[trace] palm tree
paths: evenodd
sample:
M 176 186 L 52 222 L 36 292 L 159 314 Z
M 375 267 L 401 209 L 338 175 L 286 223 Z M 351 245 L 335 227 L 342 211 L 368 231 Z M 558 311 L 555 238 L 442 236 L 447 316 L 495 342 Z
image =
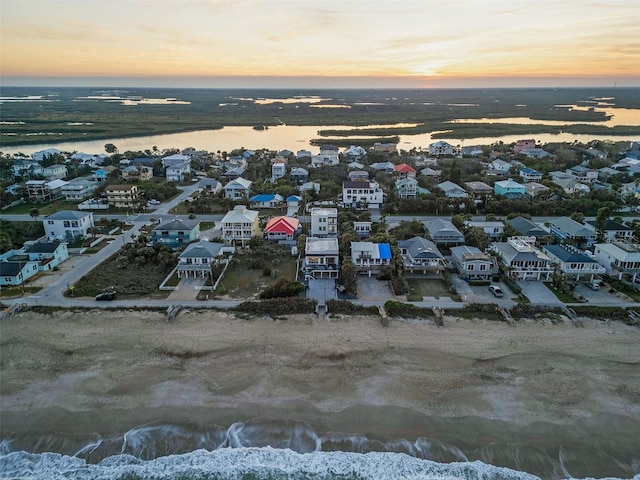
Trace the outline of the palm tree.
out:
M 34 222 L 40 216 L 40 212 L 39 209 L 35 208 L 31 208 L 33 209 L 30 209 L 29 214 L 33 219 L 34 217 Z

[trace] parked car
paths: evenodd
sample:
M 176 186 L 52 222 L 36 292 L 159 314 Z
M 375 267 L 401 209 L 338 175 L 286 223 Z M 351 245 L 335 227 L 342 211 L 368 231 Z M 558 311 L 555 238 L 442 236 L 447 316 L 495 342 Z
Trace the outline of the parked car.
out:
M 585 283 L 590 289 L 596 291 L 600 289 L 600 284 L 597 282 L 593 281 L 589 281 Z
M 95 298 L 96 301 L 111 301 L 115 299 L 116 297 L 116 292 L 105 292 L 98 294 Z
M 497 297 L 503 297 L 504 295 L 504 293 L 500 287 L 496 285 L 491 285 L 490 284 L 489 289 L 494 296 Z

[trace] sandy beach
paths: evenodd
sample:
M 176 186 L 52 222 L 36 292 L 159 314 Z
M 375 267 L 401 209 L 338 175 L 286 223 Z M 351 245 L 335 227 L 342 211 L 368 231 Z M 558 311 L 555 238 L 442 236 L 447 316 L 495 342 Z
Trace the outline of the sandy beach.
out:
M 545 449 L 582 441 L 592 449 L 611 444 L 613 436 L 622 447 L 610 446 L 631 466 L 634 451 L 640 451 L 640 441 L 634 433 L 640 430 L 640 330 L 617 322 L 585 321 L 584 328 L 576 328 L 572 323 L 530 319 L 513 324 L 445 317 L 445 328 L 438 328 L 431 322 L 397 318 L 384 328 L 379 318 L 350 316 L 322 319 L 312 316 L 239 318 L 229 313 L 205 310 L 182 311 L 174 322 L 166 323 L 164 313 L 149 311 L 67 311 L 46 314 L 25 311 L 0 325 L 0 420 L 2 439 L 53 432 L 115 434 L 148 422 L 172 421 L 222 425 L 259 416 L 302 419 L 321 431 L 357 432 L 373 438 L 414 438 L 431 435 L 472 452 L 491 442 L 525 441 Z M 619 470 L 587 473 L 621 474 Z

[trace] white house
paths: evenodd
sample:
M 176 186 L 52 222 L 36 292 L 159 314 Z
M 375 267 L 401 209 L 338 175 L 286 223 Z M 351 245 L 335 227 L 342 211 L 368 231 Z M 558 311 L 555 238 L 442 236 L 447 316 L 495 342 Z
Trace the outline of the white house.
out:
M 178 154 L 175 154 L 162 158 L 162 165 L 164 169 L 170 166 L 186 162 L 190 162 L 192 158 L 188 155 Z
M 370 207 L 380 207 L 384 201 L 384 195 L 377 182 L 373 181 L 349 181 L 343 182 L 342 197 L 342 202 L 346 205 L 355 207 L 358 204 L 365 204 Z
M 543 247 L 544 252 L 559 269 L 563 273 L 569 278 L 575 278 L 576 281 L 587 278 L 592 281 L 596 275 L 601 275 L 606 273 L 606 269 L 598 263 L 596 259 L 588 255 L 575 247 L 568 245 L 549 244 Z
M 321 167 L 327 165 L 339 165 L 339 150 L 337 146 L 331 145 L 323 145 L 320 147 L 320 151 L 318 155 L 312 157 L 311 166 L 315 168 Z
M 306 238 L 305 249 L 305 257 L 302 270 L 304 274 L 316 279 L 323 278 L 338 278 L 339 274 L 339 246 L 337 238 L 319 238 L 310 236 Z
M 64 152 L 56 148 L 49 148 L 47 149 L 46 149 L 35 152 L 31 155 L 33 159 L 39 162 L 41 162 L 46 158 L 50 156 L 61 154 L 65 153 Z
M 619 280 L 626 276 L 633 283 L 640 281 L 640 244 L 636 243 L 619 241 L 615 241 L 611 243 L 601 244 L 596 244 L 594 253 L 596 261 L 605 268 L 608 275 L 616 276 Z
M 488 237 L 494 240 L 501 238 L 504 231 L 504 223 L 500 221 L 465 221 L 465 226 L 469 228 L 481 228 Z
M 42 175 L 46 180 L 50 180 L 61 179 L 65 178 L 68 174 L 66 166 L 58 164 L 54 164 L 49 166 L 42 169 Z
M 85 178 L 77 178 L 68 182 L 62 186 L 61 192 L 67 201 L 79 202 L 92 195 L 93 193 L 99 185 L 99 182 L 91 181 Z
M 285 160 L 281 158 L 276 158 L 272 160 L 271 167 L 271 180 L 274 181 L 284 177 L 286 174 L 287 164 Z
M 185 161 L 187 162 L 174 163 L 166 167 L 166 178 L 167 182 L 181 182 L 185 180 L 185 175 L 190 174 L 191 172 L 191 161 Z
M 502 264 L 509 277 L 514 280 L 550 280 L 552 274 L 554 270 L 550 258 L 537 248 L 535 246 L 535 237 L 511 237 L 505 242 L 495 242 L 491 244 L 490 248 L 499 255 Z
M 438 141 L 429 145 L 428 149 L 430 155 L 439 156 L 446 156 L 444 155 L 452 156 L 456 154 L 458 150 L 454 146 L 444 141 Z
M 434 243 L 422 237 L 414 237 L 408 240 L 399 241 L 398 244 L 403 260 L 404 269 L 413 273 L 420 272 L 424 274 L 431 273 L 439 273 L 445 270 L 447 266 L 447 262 Z
M 89 229 L 93 227 L 93 213 L 80 211 L 67 210 L 63 210 L 46 217 L 43 222 L 45 233 L 48 239 L 53 240 L 57 239 L 70 241 L 77 237 L 86 238 L 89 233 Z
M 494 257 L 474 247 L 464 245 L 451 248 L 451 256 L 452 262 L 461 278 L 470 283 L 490 283 L 493 274 L 497 273 L 498 267 Z
M 311 209 L 311 228 L 310 235 L 314 237 L 337 237 L 338 233 L 337 214 L 337 208 L 331 208 L 315 207 Z
M 248 198 L 250 193 L 250 189 L 252 182 L 241 177 L 230 181 L 223 187 L 225 198 L 236 200 L 236 201 L 246 199 Z
M 489 168 L 492 170 L 500 172 L 509 172 L 512 166 L 511 163 L 505 161 L 500 159 L 496 159 L 489 164 Z
M 466 198 L 468 195 L 464 189 L 458 185 L 450 181 L 446 181 L 437 185 L 438 188 L 444 192 L 446 197 L 451 198 Z
M 379 273 L 382 266 L 389 266 L 392 257 L 391 250 L 391 246 L 387 243 L 359 242 L 351 242 L 351 258 L 357 273 L 370 275 Z
M 223 253 L 224 245 L 220 243 L 215 243 L 203 240 L 189 244 L 179 256 L 176 271 L 178 278 L 205 278 L 210 275 L 212 266 L 218 264 L 226 263 L 229 259 Z
M 359 146 L 350 146 L 350 148 L 345 151 L 345 153 L 346 157 L 350 159 L 350 160 L 357 161 L 361 159 L 366 156 L 367 152 L 363 147 Z

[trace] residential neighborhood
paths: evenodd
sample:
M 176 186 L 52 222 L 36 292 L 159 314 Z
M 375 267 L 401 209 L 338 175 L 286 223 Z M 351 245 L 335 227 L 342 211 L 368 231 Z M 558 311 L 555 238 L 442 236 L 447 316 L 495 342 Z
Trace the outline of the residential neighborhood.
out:
M 28 211 L 32 218 L 42 217 L 42 236 L 2 251 L 2 288 L 28 284 L 88 248 L 106 248 L 130 226 L 137 232 L 123 249 L 138 252 L 118 256 L 118 261 L 145 267 L 150 250 L 169 267 L 161 286 L 176 293 L 182 280 L 190 282 L 193 299 L 217 297 L 216 289 L 236 289 L 224 282 L 236 270 L 263 268 L 262 288 L 287 271 L 286 281 L 301 283 L 301 293 L 326 309 L 326 301 L 343 297 L 362 302 L 390 299 L 437 300 L 428 292 L 443 287 L 449 302 L 496 302 L 487 286 L 496 285 L 512 294 L 499 301 L 515 304 L 526 299 L 529 285 L 545 285 L 544 302 L 588 302 L 583 285 L 610 285 L 611 303 L 625 292 L 635 298 L 640 287 L 640 225 L 635 215 L 640 209 L 640 172 L 633 171 L 632 151 L 621 151 L 603 174 L 601 164 L 607 157 L 593 155 L 593 145 L 578 151 L 547 152 L 532 139 L 525 139 L 486 157 L 487 148 L 461 148 L 439 141 L 420 151 L 405 152 L 379 144 L 368 149 L 355 145 L 344 149 L 324 144 L 316 151 L 238 151 L 223 155 L 191 150 L 124 155 L 84 154 L 80 157 L 51 150 L 36 152 L 29 158 L 8 159 L 3 199 L 5 212 Z M 107 213 L 124 218 L 105 231 Z M 83 166 L 72 170 L 65 167 L 74 157 Z M 58 162 L 42 168 L 42 160 Z

